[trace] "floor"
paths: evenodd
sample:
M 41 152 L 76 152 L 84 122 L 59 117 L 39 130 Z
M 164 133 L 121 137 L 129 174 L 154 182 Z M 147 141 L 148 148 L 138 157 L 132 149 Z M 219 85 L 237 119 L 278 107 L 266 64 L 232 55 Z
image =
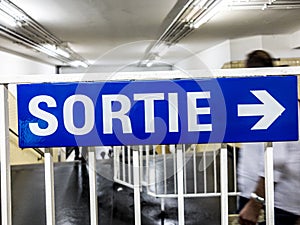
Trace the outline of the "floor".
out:
M 90 223 L 89 214 L 89 181 L 86 163 L 78 161 L 79 162 L 57 163 L 54 165 L 55 187 L 56 225 L 87 225 Z M 12 205 L 13 225 L 46 225 L 44 175 L 44 165 L 27 165 L 25 166 L 12 166 L 12 197 L 13 201 Z M 97 174 L 99 217 L 99 225 L 134 225 L 133 191 L 129 188 L 112 182 L 112 159 L 97 161 Z M 185 225 L 220 225 L 220 206 L 219 198 L 185 198 Z M 160 199 L 152 197 L 142 191 L 141 197 L 142 225 L 173 225 L 177 224 L 177 199 L 166 199 L 166 212 L 162 214 L 160 208 Z

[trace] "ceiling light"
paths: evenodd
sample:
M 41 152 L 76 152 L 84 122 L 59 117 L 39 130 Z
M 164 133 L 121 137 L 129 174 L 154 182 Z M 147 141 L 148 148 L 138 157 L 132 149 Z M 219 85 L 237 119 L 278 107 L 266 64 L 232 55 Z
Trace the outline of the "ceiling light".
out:
M 8 0 L 0 0 L 0 34 L 13 41 L 43 53 L 65 64 L 73 64 L 79 66 L 87 67 L 88 65 L 82 57 L 75 52 L 67 45 L 65 43 L 49 32 L 36 21 L 29 16 L 21 9 L 13 3 Z M 25 22 L 27 26 L 22 26 Z
M 147 67 L 151 67 L 153 64 L 153 60 L 149 61 L 146 65 Z
M 55 51 L 57 52 L 55 53 L 59 53 L 58 54 L 68 58 L 70 58 L 70 54 L 66 51 L 58 47 L 57 47 Z
M 202 9 L 203 6 L 198 4 L 197 5 L 193 5 L 191 11 L 186 15 L 185 20 L 186 21 L 188 22 L 189 21 L 193 19 L 193 18 L 197 13 L 200 9 Z
M 194 1 L 193 5 L 197 6 L 201 8 L 205 6 L 208 1 L 209 0 L 198 0 Z
M 65 50 L 64 50 L 61 48 L 55 45 L 48 44 L 44 44 L 46 45 L 42 45 L 46 48 L 51 51 L 52 51 L 57 54 L 63 56 L 67 58 L 70 58 L 71 55 Z
M 219 1 L 214 1 L 214 3 L 205 11 L 201 14 L 199 16 L 191 25 L 192 27 L 196 29 L 200 27 L 202 25 L 206 23 L 222 9 L 223 9 L 227 6 L 228 0 L 217 0 Z
M 82 61 L 76 60 L 77 61 L 73 61 L 69 63 L 71 66 L 76 67 L 83 66 L 81 67 L 87 68 L 88 66 L 88 64 Z
M 183 38 L 185 37 L 196 28 L 200 27 L 201 25 L 205 23 L 209 20 L 225 6 L 227 6 L 228 0 L 189 0 L 185 4 L 165 31 L 161 35 L 156 42 L 153 43 L 147 50 L 142 60 L 142 61 L 152 59 L 154 53 L 155 55 L 161 56 L 166 53 L 169 47 L 179 42 Z M 160 47 L 162 46 L 168 46 L 166 47 Z
M 14 26 L 18 24 L 19 26 L 21 23 L 21 21 L 25 20 L 26 17 L 23 12 L 12 3 L 8 1 L 2 0 L 0 2 L 0 11 L 1 11 L 13 20 L 14 20 Z M 19 24 L 18 22 L 19 20 Z
M 290 1 L 292 0 L 283 0 L 279 1 L 275 0 L 262 0 L 258 1 L 252 0 L 243 1 L 239 0 L 231 0 L 230 7 L 230 9 L 239 10 L 244 10 L 259 9 L 263 10 L 270 9 L 293 9 L 300 8 L 300 1 L 296 0 Z
M 16 20 L 12 17 L 6 13 L 1 10 L 0 11 L 0 20 L 4 22 L 6 24 L 13 27 L 16 26 L 17 26 Z
M 175 16 L 171 23 L 167 27 L 160 35 L 155 42 L 150 45 L 145 52 L 140 64 L 142 66 L 146 65 L 144 62 L 147 60 L 153 60 L 153 54 L 160 56 L 167 51 L 169 47 L 176 44 L 182 39 L 186 37 L 197 28 L 206 23 L 214 16 L 219 12 L 224 9 L 236 9 L 240 10 L 263 9 L 291 9 L 300 8 L 300 0 L 282 0 L 278 1 L 274 0 L 188 0 L 184 2 L 186 2 Z M 160 47 L 165 44 L 166 43 L 167 48 Z M 173 15 L 173 11 L 168 15 Z

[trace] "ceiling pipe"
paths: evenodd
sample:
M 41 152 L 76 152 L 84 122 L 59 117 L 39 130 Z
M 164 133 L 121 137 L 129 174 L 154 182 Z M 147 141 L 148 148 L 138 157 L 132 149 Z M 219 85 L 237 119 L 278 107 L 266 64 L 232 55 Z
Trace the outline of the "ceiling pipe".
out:
M 181 40 L 187 36 L 196 29 L 206 23 L 217 13 L 224 8 L 232 10 L 238 9 L 239 10 L 243 9 L 244 10 L 258 9 L 262 10 L 267 9 L 287 9 L 300 8 L 300 1 L 282 0 L 272 0 L 252 1 L 242 2 L 239 0 L 188 0 L 182 5 L 183 1 L 179 1 L 171 11 L 169 15 L 173 13 L 173 11 L 179 11 L 174 17 L 174 18 L 166 28 L 162 31 L 157 40 L 152 43 L 146 50 L 144 55 L 139 64 L 140 66 L 144 66 L 147 64 L 143 62 L 153 61 L 154 56 L 160 54 L 157 50 L 159 46 L 163 43 L 169 47 L 177 43 Z M 178 10 L 176 7 L 177 4 L 182 7 Z

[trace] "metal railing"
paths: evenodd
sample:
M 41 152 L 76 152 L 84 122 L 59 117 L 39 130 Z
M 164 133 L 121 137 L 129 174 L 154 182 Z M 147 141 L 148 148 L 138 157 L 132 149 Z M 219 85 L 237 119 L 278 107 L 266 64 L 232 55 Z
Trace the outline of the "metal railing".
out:
M 177 198 L 178 202 L 178 220 L 179 224 L 184 224 L 184 198 L 195 198 L 220 197 L 221 211 L 221 225 L 228 224 L 228 196 L 238 196 L 237 177 L 237 148 L 224 144 L 214 148 L 208 147 L 212 145 L 202 145 L 194 144 L 192 145 L 185 145 L 121 146 L 114 147 L 114 181 L 134 189 L 134 193 L 140 192 L 144 189 L 148 195 L 157 198 L 161 198 L 161 210 L 165 211 L 165 199 L 170 198 Z M 135 208 L 135 215 L 139 216 L 141 212 Z M 139 176 L 138 183 L 134 181 L 135 176 Z M 140 224 L 140 216 L 136 220 L 136 224 Z M 139 200 L 135 199 L 138 205 Z
M 139 148 L 140 170 L 140 180 L 141 186 L 145 187 L 148 194 L 154 197 L 169 198 L 178 198 L 177 183 L 177 158 L 176 153 L 177 149 L 175 145 L 165 146 L 167 145 L 157 146 L 147 146 L 120 146 L 114 147 L 114 181 L 127 186 L 133 188 L 133 169 L 132 156 L 135 149 Z M 221 196 L 220 189 L 220 149 L 208 150 L 204 148 L 200 149 L 198 145 L 194 144 L 192 145 L 183 145 L 183 172 L 184 178 L 183 182 L 184 192 L 184 197 L 212 197 Z M 227 162 L 229 173 L 228 183 L 229 189 L 228 196 L 234 196 L 238 195 L 237 184 L 237 150 L 234 146 L 227 151 L 229 156 Z M 159 148 L 161 149 L 160 154 L 155 151 Z

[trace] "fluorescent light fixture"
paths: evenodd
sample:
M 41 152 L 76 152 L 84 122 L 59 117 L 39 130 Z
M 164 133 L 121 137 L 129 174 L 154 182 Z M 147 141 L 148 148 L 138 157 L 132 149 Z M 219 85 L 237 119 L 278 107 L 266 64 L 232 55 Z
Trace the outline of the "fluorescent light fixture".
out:
M 227 6 L 228 0 L 217 0 L 205 11 L 191 24 L 192 28 L 198 29 L 196 28 L 198 28 L 202 25 L 206 23 L 222 9 Z
M 56 49 L 56 53 L 58 53 L 58 54 L 63 56 L 67 58 L 70 58 L 70 54 L 66 51 L 58 47 Z
M 157 60 L 161 58 L 161 57 L 165 55 L 168 50 L 170 46 L 170 45 L 167 44 L 163 42 L 161 43 L 160 43 L 153 48 L 149 54 L 151 54 L 148 56 L 152 58 L 150 59 L 154 59 Z
M 88 64 L 82 61 L 78 60 L 74 61 L 73 61 L 69 63 L 71 66 L 76 67 L 83 66 L 81 67 L 87 68 L 88 66 Z
M 55 58 L 56 57 L 56 53 L 50 50 L 49 49 L 42 46 L 36 46 L 38 47 L 33 47 L 38 50 L 39 50 L 39 51 L 44 53 L 47 54 L 47 55 Z
M 189 21 L 193 19 L 193 18 L 197 13 L 201 8 L 202 10 L 202 7 L 204 7 L 199 4 L 195 5 L 193 5 L 191 10 L 188 14 L 187 16 L 186 14 L 185 21 L 189 22 L 187 21 Z
M 149 61 L 146 65 L 146 67 L 151 67 L 153 64 L 153 60 Z
M 68 52 L 57 46 L 49 44 L 47 44 L 43 45 L 43 46 L 51 51 L 52 51 L 57 54 L 63 56 L 67 58 L 70 58 L 71 55 Z
M 203 8 L 209 0 L 197 0 L 195 1 L 194 1 L 193 5 L 200 7 L 198 8 Z
M 149 59 L 145 60 L 141 62 L 141 66 L 151 67 L 154 63 L 155 60 L 153 59 Z
M 17 21 L 12 17 L 0 9 L 0 20 L 4 22 L 6 24 L 10 26 L 14 26 L 13 27 L 17 26 Z
M 285 0 L 280 1 L 274 0 L 188 0 L 184 2 L 186 2 L 179 11 L 178 13 L 176 8 L 176 14 L 174 18 L 164 31 L 160 35 L 154 43 L 149 46 L 146 51 L 141 61 L 140 66 L 151 65 L 150 61 L 157 59 L 153 56 L 162 56 L 167 52 L 168 48 L 177 43 L 183 38 L 187 37 L 193 30 L 198 28 L 202 25 L 206 23 L 222 10 L 233 9 L 243 9 L 247 10 L 256 9 L 287 9 L 300 8 L 300 0 Z
M 230 6 L 229 4 L 230 9 L 237 10 L 246 10 L 259 9 L 263 10 L 278 9 L 295 9 L 300 8 L 300 1 L 296 0 L 290 1 L 292 0 L 284 0 L 280 1 L 274 0 L 262 0 L 258 1 L 252 0 L 231 0 Z
M 150 60 L 148 59 L 141 61 L 141 63 L 139 63 L 143 66 L 146 66 L 149 61 L 150 63 Z
M 79 66 L 88 67 L 88 64 L 84 62 L 84 59 L 70 48 L 62 41 L 54 35 L 49 32 L 41 25 L 33 19 L 24 11 L 12 2 L 9 0 L 0 0 L 0 24 L 2 31 L 6 36 L 12 40 L 31 48 L 36 50 L 49 56 L 56 59 L 64 64 L 67 64 L 75 66 Z M 18 29 L 11 28 L 18 26 Z M 26 26 L 22 26 L 22 25 L 26 23 Z
M 21 25 L 21 21 L 23 21 L 27 18 L 26 17 L 23 12 L 20 11 L 14 4 L 7 1 L 1 0 L 0 3 L 0 10 L 4 13 L 6 14 L 13 19 L 15 24 L 14 26 L 19 25 Z

